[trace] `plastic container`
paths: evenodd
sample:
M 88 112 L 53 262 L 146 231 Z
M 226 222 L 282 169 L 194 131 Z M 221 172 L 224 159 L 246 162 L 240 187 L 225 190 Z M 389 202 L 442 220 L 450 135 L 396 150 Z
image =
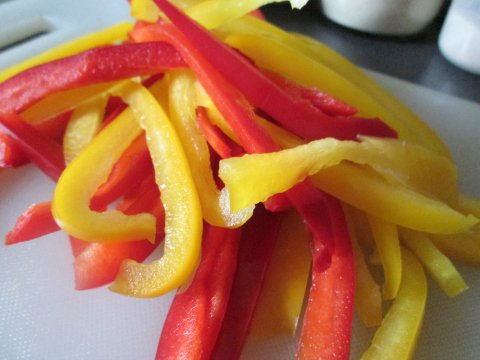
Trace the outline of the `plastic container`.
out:
M 374 34 L 403 36 L 416 34 L 425 29 L 433 20 L 439 12 L 445 0 L 318 0 L 321 8 L 326 17 L 335 22 L 346 27 L 365 32 Z
M 442 54 L 451 62 L 457 66 L 465 70 L 476 74 L 480 74 L 480 0 L 454 0 L 449 9 L 439 37 L 439 48 Z

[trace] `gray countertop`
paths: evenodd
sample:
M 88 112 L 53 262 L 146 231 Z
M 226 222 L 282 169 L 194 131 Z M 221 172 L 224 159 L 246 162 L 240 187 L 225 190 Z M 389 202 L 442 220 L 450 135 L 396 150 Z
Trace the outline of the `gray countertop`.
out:
M 435 22 L 419 35 L 408 37 L 390 37 L 370 35 L 345 28 L 330 21 L 321 14 L 314 2 L 311 3 L 301 10 L 291 10 L 289 4 L 275 4 L 266 6 L 263 11 L 268 20 L 287 30 L 299 32 L 313 37 L 328 45 L 359 66 L 402 79 L 445 93 L 480 103 L 480 75 L 473 75 L 456 67 L 447 61 L 438 50 L 437 41 L 442 22 L 445 15 L 445 10 L 438 16 Z

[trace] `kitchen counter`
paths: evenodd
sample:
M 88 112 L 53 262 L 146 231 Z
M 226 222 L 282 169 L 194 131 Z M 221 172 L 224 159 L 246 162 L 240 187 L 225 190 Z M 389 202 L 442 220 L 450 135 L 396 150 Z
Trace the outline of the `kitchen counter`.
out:
M 287 30 L 299 32 L 316 38 L 334 49 L 359 66 L 405 80 L 451 95 L 474 101 L 480 104 L 480 75 L 475 75 L 462 70 L 449 63 L 440 53 L 437 44 L 438 35 L 445 15 L 445 9 L 423 33 L 409 37 L 394 37 L 370 35 L 345 28 L 334 23 L 321 14 L 314 2 L 311 2 L 301 10 L 295 10 L 293 16 L 289 4 L 275 4 L 266 6 L 263 10 L 268 20 Z

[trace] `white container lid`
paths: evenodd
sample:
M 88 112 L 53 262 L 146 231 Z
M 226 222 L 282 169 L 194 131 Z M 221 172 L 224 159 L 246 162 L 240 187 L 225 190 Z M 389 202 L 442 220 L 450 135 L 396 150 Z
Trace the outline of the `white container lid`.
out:
M 318 0 L 321 8 L 326 17 L 339 24 L 353 29 L 375 34 L 388 35 L 411 35 L 419 32 L 426 28 L 432 21 L 439 12 L 445 0 L 332 0 Z
M 480 0 L 454 0 L 449 9 L 439 37 L 439 48 L 444 57 L 457 66 L 465 70 L 476 74 L 480 74 Z

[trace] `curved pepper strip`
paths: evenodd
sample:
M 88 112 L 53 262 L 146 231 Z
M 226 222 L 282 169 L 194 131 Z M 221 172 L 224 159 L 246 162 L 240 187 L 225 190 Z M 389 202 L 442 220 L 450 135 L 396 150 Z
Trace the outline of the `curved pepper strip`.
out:
M 450 258 L 459 261 L 476 265 L 480 264 L 480 225 L 476 224 L 470 231 L 461 234 L 449 235 L 431 235 L 430 238 L 439 249 Z
M 230 212 L 229 199 L 224 197 L 227 193 L 219 191 L 215 183 L 211 169 L 209 148 L 205 139 L 197 124 L 195 110 L 196 108 L 194 86 L 195 81 L 193 76 L 186 73 L 176 73 L 171 76 L 169 92 L 169 100 L 171 120 L 183 145 L 193 173 L 197 175 L 194 178 L 202 206 L 202 212 L 206 221 L 215 226 L 228 227 L 236 227 L 240 226 L 244 223 L 252 216 L 254 205 L 235 213 Z
M 147 89 L 132 82 L 122 96 L 123 100 L 131 106 L 134 116 L 141 126 L 145 129 L 148 147 L 154 164 L 156 181 L 161 191 L 161 196 L 165 211 L 165 245 L 163 257 L 149 264 L 140 264 L 133 261 L 127 261 L 122 264 L 117 277 L 111 287 L 112 291 L 139 297 L 150 297 L 162 295 L 184 284 L 189 278 L 197 265 L 200 252 L 202 232 L 202 217 L 201 206 L 185 153 L 173 127 L 163 109 Z
M 86 241 L 101 242 L 127 241 L 145 238 L 153 241 L 155 237 L 155 218 L 150 214 L 140 214 L 128 216 L 116 210 L 111 210 L 103 212 L 94 212 L 89 208 L 90 200 L 98 187 L 105 181 L 114 165 L 124 151 L 137 136 L 141 134 L 142 130 L 135 120 L 131 110 L 127 109 L 97 135 L 87 148 L 67 167 L 60 177 L 55 190 L 52 203 L 52 212 L 58 224 L 69 234 L 75 237 Z
M 427 283 L 424 271 L 420 263 L 410 251 L 402 248 L 402 266 L 404 273 L 399 291 L 396 298 L 387 313 L 380 327 L 376 332 L 370 346 L 360 359 L 364 360 L 388 360 L 411 359 L 413 355 L 423 319 L 426 302 L 427 292 Z
M 384 272 L 384 279 L 383 295 L 385 299 L 389 300 L 395 298 L 399 289 L 402 277 L 402 266 L 400 244 L 399 240 L 398 229 L 396 225 L 386 222 L 373 216 L 368 216 L 369 223 Z
M 175 49 L 167 43 L 156 42 L 152 43 L 126 43 L 119 45 L 108 46 L 91 49 L 77 55 L 56 60 L 27 70 L 15 76 L 0 84 L 0 108 L 3 113 L 17 113 L 21 112 L 46 96 L 65 90 L 93 84 L 107 82 L 129 78 L 135 76 L 144 76 L 159 73 L 169 69 L 185 66 L 183 60 Z
M 449 258 L 442 253 L 428 237 L 428 236 L 422 233 L 411 231 L 407 229 L 401 229 L 401 237 L 402 241 L 417 257 L 419 259 L 435 281 L 450 298 L 456 296 L 468 289 L 468 287 L 463 278 Z

